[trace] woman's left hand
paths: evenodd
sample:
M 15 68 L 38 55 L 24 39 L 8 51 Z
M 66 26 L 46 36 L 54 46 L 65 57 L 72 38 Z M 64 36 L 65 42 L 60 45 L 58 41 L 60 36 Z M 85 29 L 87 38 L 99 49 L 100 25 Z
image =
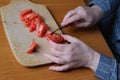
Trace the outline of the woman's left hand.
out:
M 46 52 L 45 57 L 46 57 L 56 63 L 61 64 L 63 65 L 61 66 L 50 66 L 49 70 L 50 68 L 50 70 L 59 71 L 63 71 L 76 68 L 81 67 L 88 67 L 92 69 L 94 70 L 92 71 L 95 71 L 97 67 L 98 62 L 99 62 L 99 60 L 100 55 L 95 51 L 91 48 L 89 47 L 80 40 L 71 36 L 67 35 L 61 35 L 65 38 L 64 39 L 70 42 L 70 44 L 59 44 L 54 42 L 50 40 L 49 39 L 49 44 L 52 52 L 51 54 L 47 54 Z M 95 63 L 97 63 L 96 65 L 93 65 L 94 63 L 94 59 L 95 60 L 98 61 L 96 62 Z M 97 58 L 98 58 L 97 60 L 96 59 Z

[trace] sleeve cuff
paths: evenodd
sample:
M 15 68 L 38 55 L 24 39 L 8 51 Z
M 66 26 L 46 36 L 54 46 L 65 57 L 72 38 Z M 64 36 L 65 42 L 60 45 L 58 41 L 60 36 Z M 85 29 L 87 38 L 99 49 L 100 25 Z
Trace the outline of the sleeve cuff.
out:
M 112 73 L 115 67 L 116 69 L 116 60 L 113 59 L 101 54 L 100 60 L 96 71 L 95 74 L 95 76 L 99 78 L 101 80 L 108 80 L 108 77 L 109 79 L 111 75 L 111 71 Z

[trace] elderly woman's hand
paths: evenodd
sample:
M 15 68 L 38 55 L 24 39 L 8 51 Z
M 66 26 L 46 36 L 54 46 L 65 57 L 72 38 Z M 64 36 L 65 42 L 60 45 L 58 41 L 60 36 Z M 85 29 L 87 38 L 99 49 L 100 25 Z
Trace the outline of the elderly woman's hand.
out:
M 51 54 L 47 54 L 46 52 L 45 56 L 54 62 L 59 64 L 63 64 L 60 66 L 52 66 L 49 68 L 50 70 L 59 71 L 64 71 L 70 69 L 81 67 L 86 67 L 90 68 L 94 71 L 96 71 L 100 56 L 98 53 L 91 48 L 89 47 L 81 41 L 80 40 L 75 38 L 71 36 L 65 35 L 61 35 L 65 38 L 64 39 L 70 42 L 70 44 L 59 44 L 54 42 L 50 40 L 49 41 L 50 47 L 52 52 Z
M 61 24 L 63 26 L 67 25 L 71 23 L 74 23 L 72 24 L 76 27 L 88 27 L 93 25 L 97 23 L 97 21 L 99 21 L 103 14 L 102 15 L 102 10 L 96 5 L 95 5 L 91 7 L 84 7 L 80 6 L 74 9 L 69 11 L 65 16 Z

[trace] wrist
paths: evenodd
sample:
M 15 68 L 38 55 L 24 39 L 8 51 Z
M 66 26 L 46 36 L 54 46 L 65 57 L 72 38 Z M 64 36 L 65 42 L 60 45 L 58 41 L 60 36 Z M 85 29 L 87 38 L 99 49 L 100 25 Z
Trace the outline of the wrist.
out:
M 100 58 L 100 54 L 94 51 L 94 52 L 91 53 L 91 56 L 88 62 L 87 67 L 89 68 L 94 72 L 96 72 L 99 62 Z
M 102 18 L 103 14 L 102 10 L 99 6 L 95 5 L 94 5 L 90 7 L 89 6 L 92 19 L 92 23 L 95 24 Z

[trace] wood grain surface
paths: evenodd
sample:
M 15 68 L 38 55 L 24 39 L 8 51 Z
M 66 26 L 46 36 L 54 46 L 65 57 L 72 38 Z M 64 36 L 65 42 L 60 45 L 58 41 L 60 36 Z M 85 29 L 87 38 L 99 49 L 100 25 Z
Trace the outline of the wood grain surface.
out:
M 65 72 L 55 72 L 48 70 L 48 67 L 51 65 L 55 65 L 57 64 L 52 64 L 46 65 L 39 67 L 40 66 L 33 68 L 27 68 L 22 66 L 17 62 L 12 54 L 12 52 L 8 43 L 7 38 L 5 34 L 1 20 L 1 17 L 0 20 L 0 80 L 97 80 L 97 78 L 95 78 L 93 73 L 91 70 L 83 68 L 79 68 L 79 69 L 72 70 Z M 112 56 L 111 52 L 101 34 L 98 29 L 98 28 L 82 29 L 78 29 L 71 27 L 65 29 L 62 31 L 66 34 L 68 34 L 78 38 L 82 40 L 87 44 L 99 52 L 103 53 L 109 56 Z M 84 2 L 81 0 L 31 0 L 32 2 L 40 4 L 45 4 L 51 13 L 54 17 L 59 26 L 64 16 L 67 12 L 68 11 L 75 8 L 76 7 L 80 5 L 83 6 L 85 6 Z M 9 3 L 11 1 L 9 0 L 0 0 L 0 7 L 1 7 Z

